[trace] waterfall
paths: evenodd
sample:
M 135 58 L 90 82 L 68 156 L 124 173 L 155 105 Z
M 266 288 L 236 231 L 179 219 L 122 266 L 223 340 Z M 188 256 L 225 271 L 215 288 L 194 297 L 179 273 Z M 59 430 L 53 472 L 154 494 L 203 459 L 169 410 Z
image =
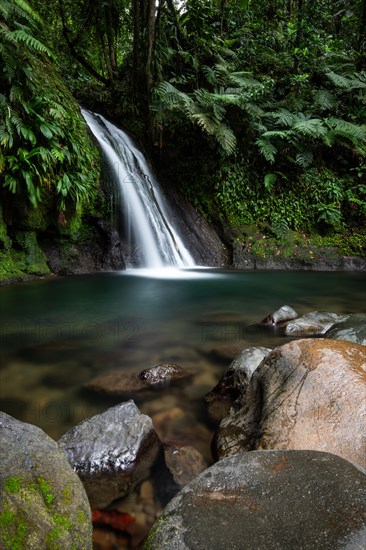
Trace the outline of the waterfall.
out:
M 171 214 L 154 175 L 148 165 L 146 160 L 128 135 L 108 121 L 101 115 L 82 109 L 82 115 L 98 142 L 102 151 L 112 179 L 118 191 L 120 200 L 124 211 L 124 219 L 127 238 L 130 244 L 134 240 L 142 258 L 142 267 L 159 268 L 167 266 L 180 267 L 193 267 L 195 263 L 171 221 Z M 125 259 L 128 268 L 133 264 L 133 254 L 131 248 Z

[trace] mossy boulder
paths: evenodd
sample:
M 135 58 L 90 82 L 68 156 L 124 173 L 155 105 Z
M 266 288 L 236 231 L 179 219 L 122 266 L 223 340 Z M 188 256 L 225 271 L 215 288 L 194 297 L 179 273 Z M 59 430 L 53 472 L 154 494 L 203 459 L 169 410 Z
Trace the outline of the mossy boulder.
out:
M 36 426 L 21 422 L 6 414 L 0 412 L 0 548 L 15 550 L 39 550 L 40 548 L 70 550 L 88 550 L 92 548 L 92 535 L 91 512 L 87 497 L 81 482 L 54 441 Z

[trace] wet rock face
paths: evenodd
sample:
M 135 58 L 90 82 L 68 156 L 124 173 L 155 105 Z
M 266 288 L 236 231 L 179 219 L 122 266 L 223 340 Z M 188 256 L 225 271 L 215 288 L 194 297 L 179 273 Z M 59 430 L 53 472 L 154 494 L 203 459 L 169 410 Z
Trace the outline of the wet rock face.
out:
M 275 349 L 269 354 L 253 374 L 244 404 L 234 405 L 221 423 L 214 442 L 214 450 L 220 458 L 233 455 L 243 450 L 264 449 L 312 449 L 331 452 L 366 468 L 366 347 L 343 341 L 323 339 L 305 339 L 295 341 Z
M 294 309 L 287 305 L 285 305 L 280 308 L 266 317 L 266 318 L 262 320 L 260 324 L 265 325 L 277 325 L 281 323 L 295 319 L 300 316 Z
M 214 418 L 220 420 L 224 417 L 230 408 L 236 400 L 244 397 L 253 373 L 267 354 L 271 352 L 271 348 L 257 347 L 252 347 L 241 351 L 232 362 L 216 386 L 205 397 L 210 415 Z
M 21 422 L 4 413 L 0 414 L 0 548 L 21 548 L 35 550 L 42 548 L 92 549 L 92 530 L 90 506 L 82 484 L 55 442 L 36 426 Z
M 330 329 L 334 324 L 342 319 L 342 317 L 335 313 L 329 312 L 311 312 L 286 323 L 283 328 L 284 335 L 300 337 L 307 336 L 324 335 L 328 329 Z
M 104 508 L 114 500 L 130 493 L 138 483 L 149 477 L 150 469 L 158 454 L 160 442 L 149 417 L 141 414 L 132 400 L 110 408 L 105 412 L 83 421 L 64 435 L 58 442 L 60 449 L 64 452 L 73 468 L 82 480 L 92 507 Z
M 284 550 L 320 548 L 330 550 L 363 548 L 366 526 L 365 518 L 366 476 L 352 464 L 331 454 L 312 451 L 255 451 L 238 455 L 223 460 L 204 471 L 196 480 L 189 484 L 170 502 L 154 525 L 144 546 L 144 550 L 199 550 L 206 548 L 217 550 L 225 548 L 255 550 L 279 549 Z
M 353 314 L 348 316 L 343 320 L 336 323 L 325 333 L 325 337 L 334 339 L 351 341 L 362 345 L 366 345 L 366 314 Z

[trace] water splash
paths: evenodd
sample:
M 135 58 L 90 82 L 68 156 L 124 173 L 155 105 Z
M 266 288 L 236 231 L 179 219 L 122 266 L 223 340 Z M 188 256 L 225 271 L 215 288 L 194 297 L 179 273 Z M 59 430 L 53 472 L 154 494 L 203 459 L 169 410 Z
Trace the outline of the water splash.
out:
M 125 259 L 127 266 L 131 267 L 134 263 L 131 243 L 135 241 L 138 249 L 141 254 L 141 266 L 146 268 L 179 267 L 192 267 L 196 264 L 172 223 L 168 206 L 162 194 L 157 181 L 142 153 L 138 149 L 128 135 L 108 121 L 101 115 L 82 109 L 82 114 L 92 132 L 96 138 L 101 148 L 112 178 L 120 195 L 120 200 L 124 207 L 124 217 L 127 239 L 130 244 L 130 248 Z

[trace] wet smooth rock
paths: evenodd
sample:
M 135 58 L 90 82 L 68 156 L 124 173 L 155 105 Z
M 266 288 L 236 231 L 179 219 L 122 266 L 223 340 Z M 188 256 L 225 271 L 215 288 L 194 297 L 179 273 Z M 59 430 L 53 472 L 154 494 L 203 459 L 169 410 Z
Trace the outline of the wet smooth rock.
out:
M 82 484 L 55 442 L 36 426 L 19 421 L 0 411 L 0 548 L 36 550 L 43 548 L 61 548 L 67 550 L 87 550 L 92 548 L 92 535 L 91 512 L 88 500 Z
M 244 403 L 235 403 L 228 414 L 222 421 L 214 439 L 214 450 L 218 457 L 231 456 L 243 450 L 266 449 L 312 449 L 334 453 L 366 468 L 366 348 L 350 342 L 318 338 L 298 340 L 274 349 L 265 359 L 253 374 Z
M 362 345 L 366 345 L 366 314 L 353 314 L 348 316 L 343 320 L 334 324 L 325 334 L 325 337 L 334 339 L 351 341 Z
M 281 323 L 295 319 L 300 316 L 294 309 L 287 305 L 285 305 L 280 308 L 266 317 L 266 318 L 262 320 L 260 324 L 267 325 L 277 325 Z
M 154 525 L 144 546 L 144 550 L 222 550 L 226 548 L 233 550 L 293 550 L 298 548 L 304 550 L 355 550 L 364 548 L 366 530 L 365 513 L 366 483 L 365 474 L 345 460 L 330 454 L 311 451 L 254 451 L 225 459 L 207 469 L 195 480 L 179 492 L 168 505 Z
M 104 508 L 114 500 L 130 493 L 138 483 L 148 478 L 150 474 L 150 470 L 157 456 L 160 442 L 149 417 L 141 414 L 134 402 L 130 400 L 109 409 L 103 413 L 92 417 L 82 422 L 62 436 L 58 443 L 60 448 L 64 453 L 84 484 L 91 506 L 98 508 Z
M 164 447 L 164 456 L 166 465 L 172 474 L 175 481 L 179 487 L 183 487 L 192 481 L 203 471 L 207 468 L 207 464 L 202 455 L 198 450 L 191 446 L 175 446 L 166 444 Z
M 220 420 L 225 416 L 232 405 L 237 399 L 244 396 L 249 384 L 249 382 L 255 370 L 266 356 L 271 352 L 271 348 L 257 347 L 253 347 L 242 350 L 232 362 L 218 383 L 205 397 L 210 415 L 215 419 Z
M 170 384 L 174 382 L 179 382 L 190 379 L 193 375 L 192 371 L 185 369 L 178 365 L 173 363 L 162 363 L 150 368 L 143 370 L 138 376 L 144 383 L 150 386 L 165 386 Z
M 335 313 L 329 312 L 311 312 L 288 322 L 284 326 L 283 331 L 285 335 L 300 337 L 307 336 L 324 335 L 335 323 L 340 321 L 342 317 Z

